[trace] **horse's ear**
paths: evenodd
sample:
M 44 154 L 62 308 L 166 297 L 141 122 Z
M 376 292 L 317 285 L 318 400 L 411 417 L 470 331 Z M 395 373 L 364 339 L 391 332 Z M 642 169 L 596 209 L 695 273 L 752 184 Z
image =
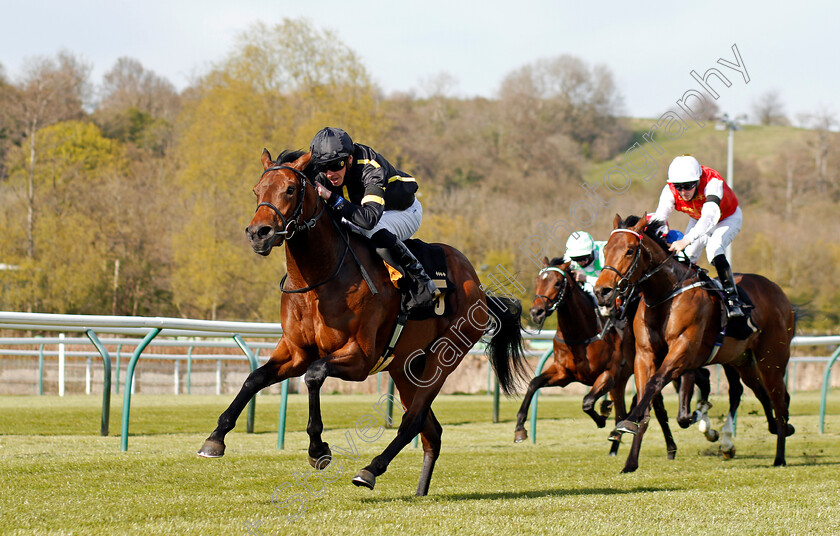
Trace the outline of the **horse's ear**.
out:
M 558 266 L 561 270 L 565 271 L 570 267 L 571 263 L 571 261 L 567 261 L 563 262 Z
M 311 160 L 311 150 L 297 159 L 292 165 L 295 169 L 303 170 L 307 167 Z
M 633 230 L 640 234 L 644 232 L 645 228 L 647 225 L 647 220 L 645 217 L 641 218 L 640 218 L 638 222 L 633 226 Z
M 549 265 L 549 260 L 547 256 L 544 256 L 542 260 L 542 263 L 544 267 L 548 267 Z
M 617 228 L 618 228 L 622 221 L 622 219 L 619 214 L 616 214 L 613 223 L 614 229 Z
M 270 154 L 268 150 L 264 148 L 263 152 L 261 156 L 261 161 L 264 167 L 264 170 L 267 169 L 273 165 L 273 162 Z

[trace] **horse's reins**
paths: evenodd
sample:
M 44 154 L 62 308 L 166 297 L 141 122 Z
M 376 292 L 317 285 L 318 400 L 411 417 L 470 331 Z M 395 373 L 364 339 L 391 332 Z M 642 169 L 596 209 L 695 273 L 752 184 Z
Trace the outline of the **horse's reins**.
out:
M 604 266 L 603 270 L 609 270 L 614 272 L 619 275 L 619 280 L 614 291 L 619 295 L 615 296 L 623 299 L 632 294 L 636 287 L 649 279 L 665 266 L 670 259 L 674 257 L 677 252 L 672 252 L 657 266 L 652 270 L 641 277 L 633 284 L 630 279 L 638 267 L 638 263 L 641 258 L 641 251 L 643 247 L 650 255 L 650 252 L 643 242 L 641 234 L 630 229 L 614 229 L 610 234 L 618 232 L 627 232 L 639 239 L 639 245 L 636 249 L 633 260 L 625 275 L 611 265 Z M 688 273 L 693 270 L 689 270 L 686 274 L 676 285 L 674 290 L 667 296 L 663 299 L 653 304 L 649 304 L 645 296 L 642 297 L 647 307 L 655 307 L 670 300 L 680 294 L 696 287 L 703 285 L 703 281 L 698 281 L 691 285 L 683 287 L 682 285 L 687 278 Z
M 292 171 L 301 179 L 300 190 L 295 209 L 287 220 L 279 209 L 270 202 L 262 202 L 258 204 L 257 211 L 261 206 L 266 206 L 274 211 L 282 223 L 283 230 L 276 232 L 275 238 L 282 236 L 285 240 L 289 240 L 299 231 L 304 232 L 313 228 L 325 211 L 326 204 L 320 197 L 316 195 L 320 208 L 312 218 L 302 223 L 297 220 L 303 216 L 303 204 L 306 188 L 310 183 L 306 175 L 301 171 L 293 167 L 284 165 L 268 167 L 261 175 L 261 179 L 267 172 L 284 169 Z M 373 282 L 356 255 L 351 246 L 347 235 L 341 231 L 334 219 L 330 218 L 345 242 L 345 248 L 335 271 L 326 279 L 316 284 L 298 289 L 288 290 L 283 287 L 288 274 L 284 275 L 280 282 L 280 290 L 284 293 L 301 293 L 310 291 L 325 284 L 335 278 L 341 270 L 349 250 L 359 266 L 362 275 L 374 296 L 378 292 Z

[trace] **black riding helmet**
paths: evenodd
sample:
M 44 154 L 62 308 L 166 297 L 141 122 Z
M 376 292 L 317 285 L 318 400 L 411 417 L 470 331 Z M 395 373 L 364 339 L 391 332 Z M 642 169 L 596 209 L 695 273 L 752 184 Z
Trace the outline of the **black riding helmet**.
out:
M 311 145 L 311 164 L 319 166 L 339 160 L 345 159 L 353 154 L 354 150 L 354 143 L 348 134 L 342 129 L 331 127 L 325 127 L 316 134 L 313 139 Z

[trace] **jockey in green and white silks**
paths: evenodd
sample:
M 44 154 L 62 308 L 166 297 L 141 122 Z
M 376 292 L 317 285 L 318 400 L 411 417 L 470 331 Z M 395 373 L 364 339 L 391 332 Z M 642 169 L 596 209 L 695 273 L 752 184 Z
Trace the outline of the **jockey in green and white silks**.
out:
M 576 281 L 582 284 L 583 289 L 594 299 L 594 286 L 602 270 L 605 263 L 603 249 L 606 243 L 605 241 L 594 241 L 591 235 L 583 230 L 571 234 L 566 243 L 566 251 L 564 255 L 564 261 L 571 261 L 571 265 Z

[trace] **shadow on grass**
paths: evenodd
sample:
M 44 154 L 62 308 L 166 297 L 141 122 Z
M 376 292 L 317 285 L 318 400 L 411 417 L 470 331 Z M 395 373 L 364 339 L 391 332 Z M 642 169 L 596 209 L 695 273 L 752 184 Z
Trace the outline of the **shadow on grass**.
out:
M 544 497 L 560 497 L 602 495 L 616 495 L 667 491 L 671 489 L 656 487 L 641 487 L 626 490 L 609 488 L 587 488 L 555 489 L 482 493 L 463 493 L 434 495 L 435 499 L 452 500 L 483 500 L 514 499 L 528 499 Z M 388 498 L 362 498 L 361 503 L 384 503 L 400 501 L 405 501 L 408 497 L 392 497 Z

